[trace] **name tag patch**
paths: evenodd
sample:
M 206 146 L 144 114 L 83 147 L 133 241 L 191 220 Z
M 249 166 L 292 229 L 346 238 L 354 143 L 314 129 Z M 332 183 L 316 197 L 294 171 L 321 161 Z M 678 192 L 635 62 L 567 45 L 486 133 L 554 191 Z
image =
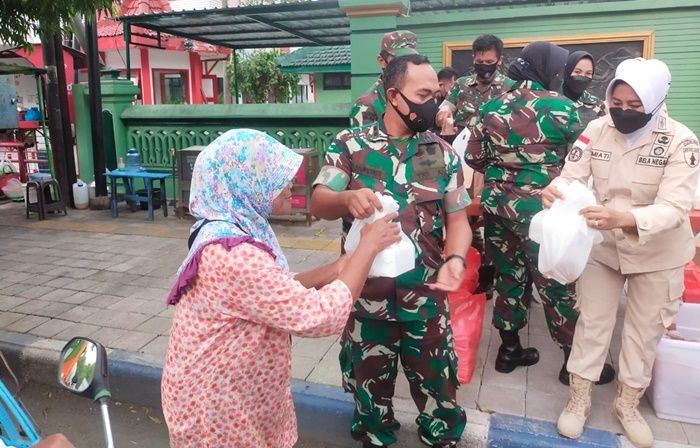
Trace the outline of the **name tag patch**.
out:
M 636 162 L 638 165 L 642 165 L 656 167 L 665 167 L 669 160 L 665 157 L 659 157 L 644 155 L 639 155 Z
M 611 152 L 593 149 L 591 152 L 591 156 L 593 160 L 594 159 L 604 161 L 610 161 L 611 159 Z

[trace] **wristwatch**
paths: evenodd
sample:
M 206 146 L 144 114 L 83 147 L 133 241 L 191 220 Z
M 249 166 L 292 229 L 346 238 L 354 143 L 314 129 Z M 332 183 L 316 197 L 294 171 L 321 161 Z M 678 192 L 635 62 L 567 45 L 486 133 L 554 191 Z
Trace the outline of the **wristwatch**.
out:
M 466 270 L 467 266 L 466 260 L 463 256 L 455 254 L 453 254 L 448 256 L 444 259 L 444 263 L 446 263 L 450 261 L 452 259 L 458 259 L 462 261 L 462 264 L 465 270 Z

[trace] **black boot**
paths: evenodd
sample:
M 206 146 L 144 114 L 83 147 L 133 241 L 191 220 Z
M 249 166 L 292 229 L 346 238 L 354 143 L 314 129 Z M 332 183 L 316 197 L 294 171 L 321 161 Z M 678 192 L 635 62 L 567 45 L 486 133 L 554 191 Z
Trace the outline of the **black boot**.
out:
M 600 378 L 596 383 L 596 385 L 602 385 L 607 384 L 611 382 L 615 379 L 616 373 L 612 365 L 608 363 L 605 363 L 601 372 Z M 569 378 L 569 373 L 567 369 L 567 365 L 571 350 L 571 347 L 563 347 L 564 355 L 565 359 L 562 367 L 559 374 L 559 381 L 563 384 L 569 386 L 570 383 Z
M 519 337 L 517 332 L 510 332 L 502 330 L 499 331 L 502 341 L 495 364 L 495 368 L 498 372 L 505 373 L 511 373 L 516 367 L 523 366 L 531 366 L 535 364 L 539 361 L 539 353 L 537 349 L 533 348 L 523 348 L 520 343 Z

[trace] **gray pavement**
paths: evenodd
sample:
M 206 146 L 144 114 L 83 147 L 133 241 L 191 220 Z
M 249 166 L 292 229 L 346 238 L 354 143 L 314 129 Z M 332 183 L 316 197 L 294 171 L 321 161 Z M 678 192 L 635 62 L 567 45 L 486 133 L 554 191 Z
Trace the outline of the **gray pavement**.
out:
M 94 337 L 109 348 L 135 354 L 157 364 L 163 360 L 173 309 L 165 306 L 165 298 L 174 280 L 174 274 L 186 252 L 186 240 L 191 221 L 157 215 L 153 224 L 146 221 L 145 212 L 121 213 L 118 219 L 112 219 L 108 211 L 69 211 L 68 217 L 52 217 L 45 221 L 26 220 L 21 204 L 0 203 L 0 328 L 6 332 L 26 334 L 57 343 L 78 335 Z M 471 383 L 460 388 L 458 397 L 476 423 L 491 411 L 554 421 L 565 403 L 568 389 L 556 380 L 564 356 L 548 336 L 541 306 L 533 303 L 530 324 L 522 334 L 523 341 L 540 349 L 542 359 L 538 365 L 506 375 L 495 372 L 493 364 L 500 340 L 490 325 L 491 302 L 488 303 L 479 354 L 478 368 Z M 339 244 L 339 223 L 316 222 L 309 228 L 298 222 L 276 222 L 275 228 L 293 270 L 299 272 L 336 259 Z M 340 374 L 337 359 L 339 348 L 336 336 L 319 339 L 294 338 L 292 372 L 294 379 L 340 387 Z M 700 426 L 657 419 L 645 399 L 642 409 L 659 441 L 655 446 L 700 446 Z M 609 412 L 615 385 L 595 387 L 590 427 L 621 433 L 621 428 Z M 407 412 L 412 412 L 408 383 L 401 373 L 395 395 Z M 611 351 L 611 362 L 616 365 L 619 348 L 619 321 Z

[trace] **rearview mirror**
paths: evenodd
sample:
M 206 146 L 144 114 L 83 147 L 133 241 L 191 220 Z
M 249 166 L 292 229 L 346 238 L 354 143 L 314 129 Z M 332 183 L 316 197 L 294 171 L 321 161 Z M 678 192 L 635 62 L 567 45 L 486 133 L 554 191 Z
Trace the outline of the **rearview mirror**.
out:
M 77 337 L 69 341 L 63 348 L 60 359 L 58 373 L 58 381 L 61 386 L 78 395 L 98 400 L 109 396 L 108 371 L 106 350 L 102 345 L 87 338 Z

